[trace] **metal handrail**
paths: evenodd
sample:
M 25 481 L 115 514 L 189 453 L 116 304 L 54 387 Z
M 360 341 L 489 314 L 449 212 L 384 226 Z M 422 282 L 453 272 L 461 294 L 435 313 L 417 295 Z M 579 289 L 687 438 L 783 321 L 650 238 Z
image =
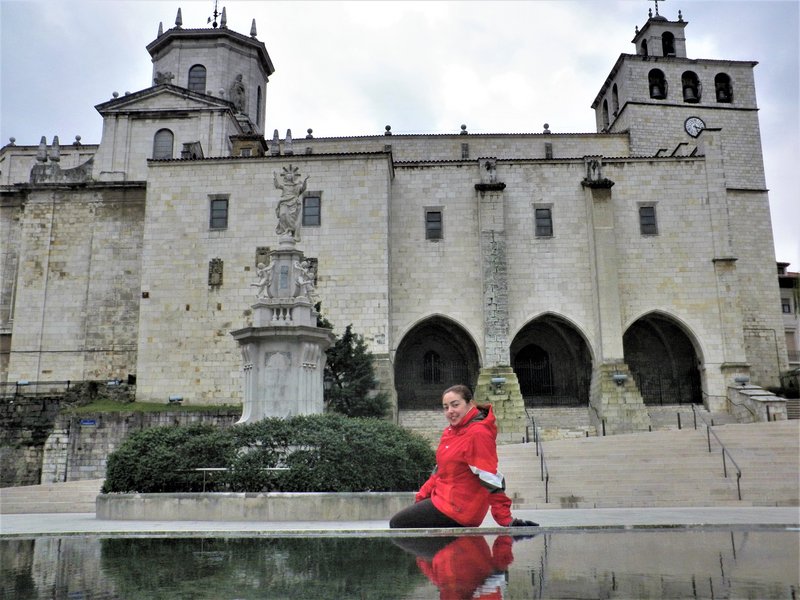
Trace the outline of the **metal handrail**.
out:
M 540 477 L 543 482 L 545 482 L 545 502 L 549 504 L 549 483 L 550 477 L 545 458 L 544 451 L 539 435 L 538 427 L 535 422 L 535 418 L 526 410 L 526 414 L 531 422 L 533 431 L 536 455 L 539 457 L 540 469 Z
M 695 410 L 694 406 L 691 407 L 696 416 L 699 416 L 704 425 L 706 425 L 708 449 L 709 453 L 711 453 L 711 434 L 713 434 L 721 448 L 724 478 L 728 478 L 726 459 L 726 454 L 736 469 L 737 475 L 737 488 L 738 500 L 742 500 L 740 483 L 742 472 L 732 455 L 722 442 L 716 433 L 706 421 L 702 414 L 698 414 Z

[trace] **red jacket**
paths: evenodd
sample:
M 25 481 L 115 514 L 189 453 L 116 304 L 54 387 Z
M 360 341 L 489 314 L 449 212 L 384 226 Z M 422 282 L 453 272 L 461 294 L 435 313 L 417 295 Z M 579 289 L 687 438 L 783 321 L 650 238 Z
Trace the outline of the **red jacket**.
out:
M 417 564 L 421 571 L 440 589 L 440 600 L 460 600 L 466 598 L 479 598 L 483 600 L 502 599 L 505 586 L 505 574 L 513 560 L 512 546 L 513 540 L 508 536 L 498 536 L 491 551 L 484 536 L 464 536 L 457 539 L 438 552 L 432 559 L 417 557 Z
M 495 521 L 502 526 L 508 526 L 511 522 L 511 500 L 504 494 L 505 484 L 504 477 L 497 469 L 498 462 L 496 450 L 496 421 L 490 405 L 472 408 L 457 425 L 447 427 L 442 434 L 436 454 L 437 467 L 416 495 L 417 502 L 430 497 L 435 507 L 441 512 L 464 526 L 477 527 L 482 523 L 490 507 Z

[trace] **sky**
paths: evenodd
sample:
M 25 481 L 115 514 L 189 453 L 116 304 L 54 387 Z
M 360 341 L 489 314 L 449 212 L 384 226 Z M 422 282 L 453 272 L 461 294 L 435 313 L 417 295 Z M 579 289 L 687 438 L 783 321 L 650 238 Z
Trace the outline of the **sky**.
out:
M 265 43 L 276 70 L 268 82 L 265 136 L 291 129 L 296 139 L 312 127 L 315 137 L 382 134 L 387 124 L 396 133 L 456 133 L 464 123 L 472 133 L 541 132 L 546 122 L 554 133 L 596 131 L 592 102 L 620 53 L 636 53 L 632 42 L 636 26 L 643 27 L 654 0 L 418 1 L 219 1 L 219 10 L 226 8 L 228 27 L 249 36 L 252 19 L 256 20 L 257 38 Z M 99 143 L 103 122 L 93 106 L 111 99 L 113 92 L 139 91 L 152 85 L 152 65 L 145 46 L 155 39 L 160 21 L 165 30 L 174 26 L 177 10 L 181 7 L 184 28 L 205 28 L 215 8 L 212 0 L 0 0 L 0 145 L 15 137 L 17 145 L 34 145 L 57 134 L 63 146 L 80 134 L 83 143 Z M 676 21 L 679 9 L 685 21 L 688 58 L 754 60 L 757 98 L 777 260 L 792 263 L 791 270 L 800 271 L 800 190 L 796 174 L 800 151 L 800 0 L 658 0 L 659 14 Z

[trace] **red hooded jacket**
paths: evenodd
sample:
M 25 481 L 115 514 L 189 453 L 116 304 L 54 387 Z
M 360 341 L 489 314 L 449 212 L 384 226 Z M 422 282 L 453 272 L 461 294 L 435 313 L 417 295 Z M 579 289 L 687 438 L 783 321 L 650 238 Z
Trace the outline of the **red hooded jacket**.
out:
M 447 427 L 442 434 L 436 454 L 437 466 L 430 478 L 424 483 L 416 496 L 417 502 L 430 497 L 435 507 L 441 512 L 464 526 L 477 527 L 482 523 L 490 507 L 494 519 L 500 526 L 507 526 L 512 522 L 510 498 L 504 493 L 505 483 L 503 475 L 497 470 L 498 462 L 496 448 L 496 420 L 490 405 L 473 407 L 457 425 Z

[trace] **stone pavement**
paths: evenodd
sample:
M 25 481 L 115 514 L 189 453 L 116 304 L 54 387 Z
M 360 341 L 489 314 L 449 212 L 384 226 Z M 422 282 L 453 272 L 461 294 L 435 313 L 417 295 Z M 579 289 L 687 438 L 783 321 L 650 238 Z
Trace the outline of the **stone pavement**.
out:
M 47 514 L 0 514 L 0 538 L 15 537 L 83 535 L 167 537 L 196 537 L 200 535 L 233 537 L 261 535 L 278 537 L 301 536 L 382 536 L 423 533 L 440 535 L 453 530 L 389 530 L 387 521 L 339 521 L 257 522 L 235 521 L 226 522 L 194 521 L 138 521 L 98 520 L 93 513 L 51 513 Z M 584 529 L 628 529 L 662 527 L 677 528 L 717 528 L 730 526 L 736 528 L 786 528 L 800 530 L 800 507 L 706 507 L 688 508 L 675 508 L 573 509 L 531 510 L 514 511 L 516 517 L 533 520 L 541 523 L 539 528 L 515 528 L 514 533 L 529 534 L 536 532 Z M 508 533 L 509 529 L 498 527 L 488 515 L 481 527 L 455 530 L 462 535 L 470 533 L 493 534 Z

